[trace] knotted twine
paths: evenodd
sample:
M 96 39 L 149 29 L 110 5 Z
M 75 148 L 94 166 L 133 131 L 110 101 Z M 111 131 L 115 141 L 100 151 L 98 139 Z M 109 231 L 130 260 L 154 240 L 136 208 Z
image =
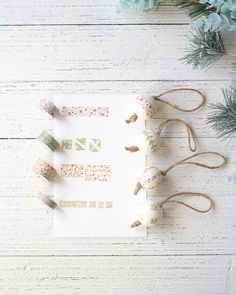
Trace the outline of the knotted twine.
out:
M 176 167 L 180 165 L 193 165 L 209 169 L 214 170 L 212 169 L 217 169 L 221 167 L 227 163 L 226 157 L 217 152 L 200 152 L 185 158 L 182 160 L 178 161 L 170 166 L 166 169 L 164 170 L 160 170 L 160 174 L 163 176 L 166 176 L 169 171 Z M 212 155 L 219 156 L 224 161 L 218 165 L 209 165 L 198 162 L 192 161 L 188 161 L 198 156 L 202 156 L 200 155 Z M 134 192 L 134 195 L 138 195 L 137 194 L 142 187 L 141 183 L 139 181 L 136 185 Z
M 206 100 L 206 99 L 205 95 L 198 90 L 193 88 L 187 88 L 183 87 L 181 88 L 177 88 L 168 90 L 156 96 L 151 96 L 153 99 L 157 101 L 167 105 L 179 111 L 186 112 L 193 112 L 197 110 L 203 106 Z M 199 105 L 191 109 L 186 109 L 179 106 L 163 99 L 161 97 L 165 95 L 171 93 L 178 92 L 181 91 L 186 91 L 193 92 L 197 93 L 200 97 L 201 99 Z M 137 121 L 138 117 L 136 113 L 135 113 L 131 115 L 129 119 L 125 120 L 127 124 L 132 123 Z M 153 117 L 151 118 L 155 119 L 158 117 Z

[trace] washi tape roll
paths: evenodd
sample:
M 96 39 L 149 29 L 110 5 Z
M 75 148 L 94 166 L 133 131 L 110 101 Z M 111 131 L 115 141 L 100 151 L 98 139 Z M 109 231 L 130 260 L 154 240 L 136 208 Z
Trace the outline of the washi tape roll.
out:
M 41 193 L 39 193 L 37 197 L 45 204 L 52 209 L 55 209 L 57 207 L 57 203 L 54 201 L 48 196 L 44 195 Z
M 56 140 L 48 131 L 44 130 L 38 137 L 39 140 L 47 146 L 50 150 L 54 151 L 59 147 L 59 143 Z
M 38 160 L 35 164 L 33 168 L 33 171 L 38 175 L 42 177 L 48 181 L 53 181 L 55 178 L 57 174 L 55 169 L 46 162 L 44 160 L 38 159 Z
M 47 114 L 51 117 L 55 118 L 58 114 L 59 116 L 59 109 L 52 103 L 51 102 L 44 99 L 40 100 L 38 105 L 39 109 L 46 113 Z

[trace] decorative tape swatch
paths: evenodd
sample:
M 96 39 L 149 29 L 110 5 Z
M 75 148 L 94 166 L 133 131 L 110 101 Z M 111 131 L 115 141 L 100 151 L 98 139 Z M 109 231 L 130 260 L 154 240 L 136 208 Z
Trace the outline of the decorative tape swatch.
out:
M 71 200 L 67 201 L 59 201 L 58 205 L 60 206 L 58 207 L 69 208 L 92 208 L 107 209 L 111 209 L 113 206 L 112 201 L 82 201 L 76 200 L 70 201 Z
M 84 138 L 77 138 L 73 141 L 72 139 L 63 139 L 61 143 L 61 148 L 64 150 L 70 150 L 74 149 L 78 151 L 84 151 L 88 150 L 92 152 L 98 152 L 101 150 L 102 144 L 100 139 L 98 138 L 88 138 L 90 139 Z
M 72 148 L 72 140 L 70 139 L 63 139 L 61 143 L 61 148 L 64 150 L 71 150 Z
M 108 117 L 109 115 L 109 108 L 107 107 L 81 107 L 83 106 L 75 107 L 69 107 L 63 106 L 62 109 L 62 114 L 65 116 L 71 116 L 90 117 Z
M 104 182 L 109 180 L 111 175 L 111 166 L 109 165 L 92 165 L 72 164 L 62 164 L 61 167 L 61 176 L 64 177 L 80 177 L 84 179 L 86 181 L 95 181 Z

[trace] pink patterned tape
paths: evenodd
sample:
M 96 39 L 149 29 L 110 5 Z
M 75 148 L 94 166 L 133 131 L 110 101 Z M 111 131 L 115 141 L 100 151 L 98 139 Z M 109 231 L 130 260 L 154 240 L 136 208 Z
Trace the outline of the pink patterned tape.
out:
M 105 107 L 81 107 L 83 106 L 77 107 L 64 107 L 66 106 L 62 107 L 62 114 L 65 116 L 73 116 L 92 117 L 108 117 L 109 115 L 109 108 Z
M 44 99 L 40 100 L 38 105 L 39 109 L 45 112 L 50 116 L 54 118 L 59 114 L 59 109 L 52 103 L 51 102 Z
M 86 181 L 96 181 L 103 182 L 108 181 L 111 175 L 111 166 L 109 165 L 92 165 L 72 164 L 62 164 L 61 167 L 61 176 L 66 177 L 80 177 L 84 179 Z
M 55 169 L 46 162 L 44 160 L 38 159 L 38 160 L 35 164 L 33 168 L 33 170 L 37 175 L 41 176 L 47 180 L 48 181 L 53 181 L 55 178 L 57 174 Z

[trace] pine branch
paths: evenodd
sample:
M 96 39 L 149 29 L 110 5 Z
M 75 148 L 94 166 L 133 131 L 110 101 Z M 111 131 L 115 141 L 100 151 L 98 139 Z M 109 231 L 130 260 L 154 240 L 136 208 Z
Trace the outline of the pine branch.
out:
M 223 139 L 231 137 L 236 134 L 236 88 L 231 87 L 229 90 L 224 90 L 222 91 L 224 96 L 224 103 L 212 104 L 211 107 L 211 111 L 208 116 L 207 123 L 215 130 L 219 137 L 223 138 Z
M 174 4 L 180 8 L 186 10 L 189 17 L 193 19 L 206 15 L 210 15 L 208 14 L 212 11 L 209 8 L 209 4 L 207 3 L 199 3 L 199 1 L 197 0 L 174 0 Z
M 201 69 L 206 68 L 213 64 L 214 62 L 225 54 L 225 51 L 223 41 L 220 35 L 220 33 L 216 32 L 206 32 L 205 33 L 203 29 L 199 29 L 192 33 L 192 38 L 189 38 L 190 43 L 190 47 L 187 51 L 187 54 L 182 58 L 180 60 L 187 64 L 191 64 L 194 69 Z

